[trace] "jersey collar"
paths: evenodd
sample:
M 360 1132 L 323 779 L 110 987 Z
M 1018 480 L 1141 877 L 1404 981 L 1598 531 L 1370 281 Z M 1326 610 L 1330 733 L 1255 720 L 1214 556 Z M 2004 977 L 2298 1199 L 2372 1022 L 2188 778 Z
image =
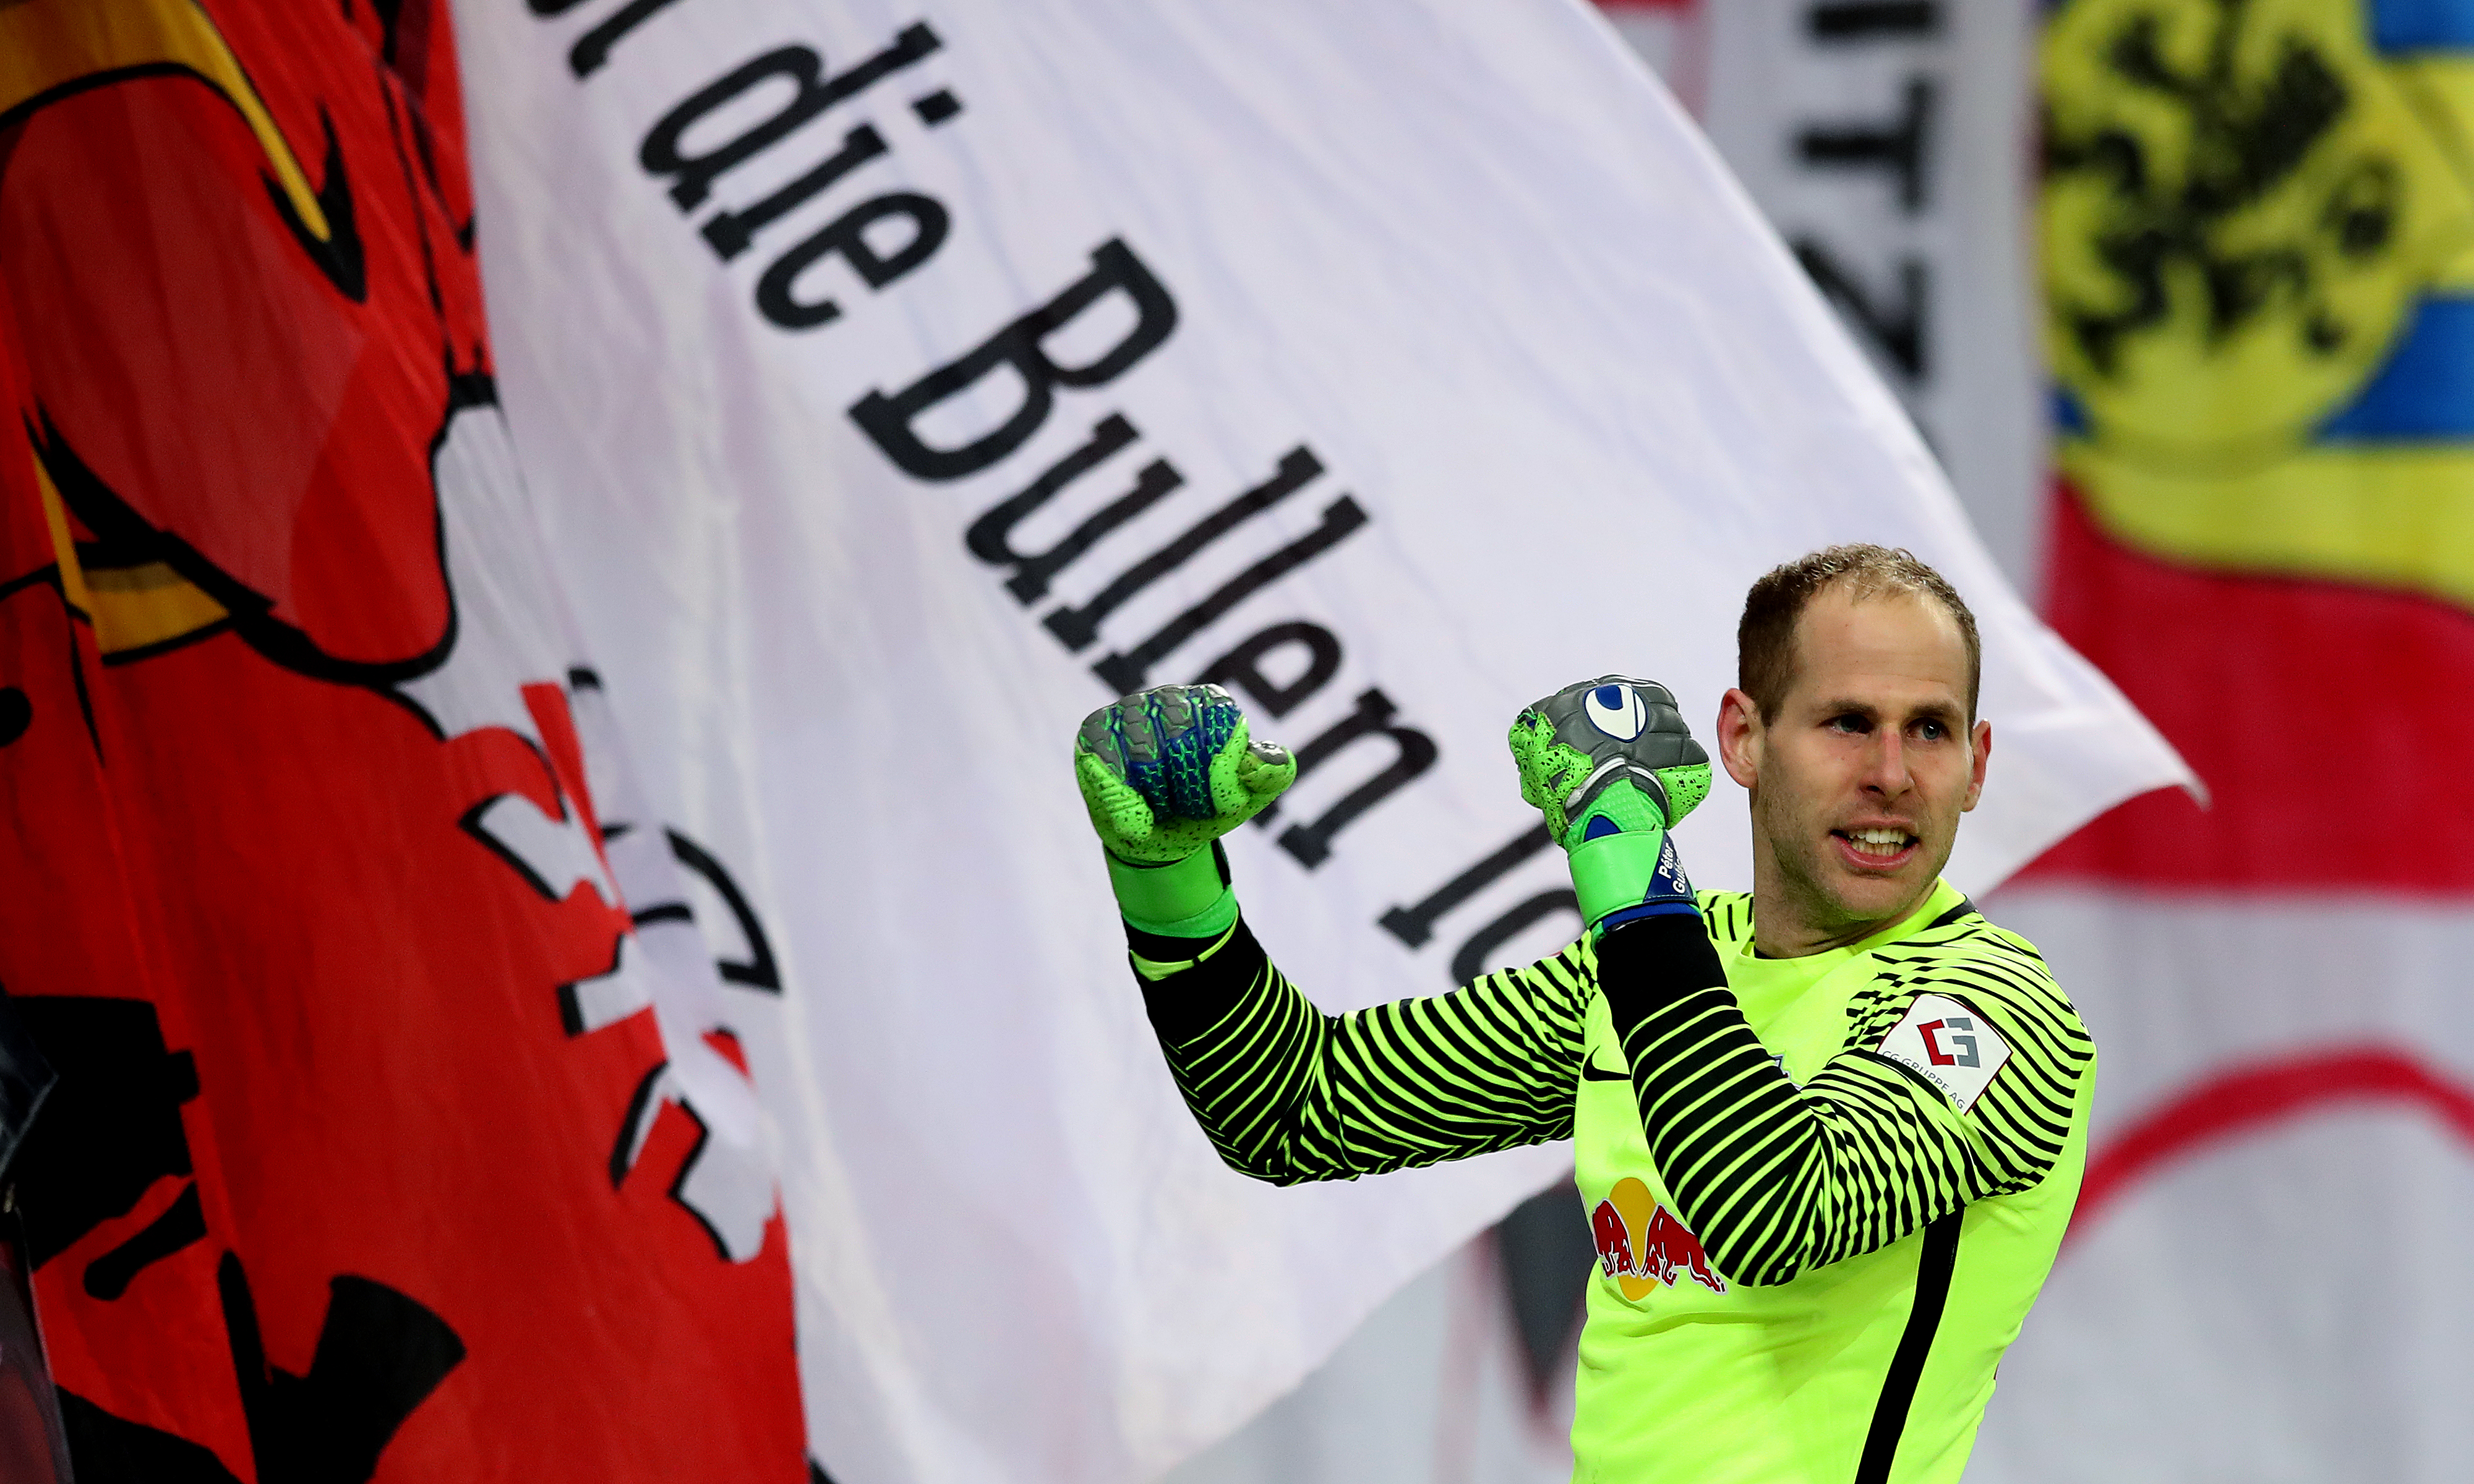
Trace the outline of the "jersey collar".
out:
M 1855 944 L 1803 957 L 1809 959 L 1849 959 L 1896 943 L 1928 929 L 1955 921 L 1975 911 L 1968 898 L 1946 880 L 1937 876 L 1935 886 L 1915 912 L 1900 922 Z M 1755 922 L 1748 901 L 1743 939 L 1737 952 L 1745 958 L 1757 958 Z

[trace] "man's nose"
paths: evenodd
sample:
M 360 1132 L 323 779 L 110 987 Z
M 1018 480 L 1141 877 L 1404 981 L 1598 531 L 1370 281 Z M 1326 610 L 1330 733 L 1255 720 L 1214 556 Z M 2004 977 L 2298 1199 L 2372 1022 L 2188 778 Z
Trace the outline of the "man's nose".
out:
M 1904 762 L 1904 740 L 1895 730 L 1880 729 L 1874 733 L 1874 745 L 1868 750 L 1860 780 L 1862 787 L 1886 799 L 1897 799 L 1911 787 L 1912 779 Z

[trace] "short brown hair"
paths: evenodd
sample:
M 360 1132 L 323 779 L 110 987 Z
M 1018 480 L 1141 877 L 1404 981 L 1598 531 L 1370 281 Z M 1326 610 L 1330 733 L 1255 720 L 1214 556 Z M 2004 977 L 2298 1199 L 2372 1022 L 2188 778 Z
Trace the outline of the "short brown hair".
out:
M 1953 587 L 1938 572 L 1907 551 L 1867 543 L 1834 545 L 1776 567 L 1757 581 L 1749 590 L 1738 631 L 1738 686 L 1754 699 L 1765 723 L 1773 720 L 1795 678 L 1795 627 L 1803 611 L 1819 592 L 1841 581 L 1852 585 L 1851 597 L 1857 600 L 1897 592 L 1924 596 L 1938 602 L 1956 623 L 1964 642 L 1968 663 L 1967 703 L 1970 721 L 1975 720 L 1980 679 L 1980 639 L 1974 614 Z

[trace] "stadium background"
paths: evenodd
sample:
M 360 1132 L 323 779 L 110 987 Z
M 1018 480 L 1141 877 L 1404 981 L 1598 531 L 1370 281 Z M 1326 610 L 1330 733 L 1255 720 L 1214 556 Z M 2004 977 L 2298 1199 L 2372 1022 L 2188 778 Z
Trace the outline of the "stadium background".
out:
M 306 12 L 255 0 L 22 0 L 0 7 L 0 394 L 20 413 L 0 461 L 0 1130 L 60 1073 L 0 1195 L 33 1272 L 0 1290 L 0 1440 L 49 1448 L 11 1300 L 32 1288 L 84 1479 L 721 1477 L 1106 1483 L 1147 1478 L 1287 1385 L 1405 1274 L 1540 1192 L 1383 1307 L 1295 1394 L 1178 1473 L 1181 1481 L 1560 1479 L 1585 1238 L 1549 1148 L 1359 1185 L 1273 1193 L 1228 1177 L 1178 1112 L 1130 998 L 1072 797 L 962 726 L 918 727 L 919 697 L 982 696 L 1000 736 L 1049 735 L 1149 668 L 1237 665 L 1333 766 L 1233 850 L 1267 930 L 1360 1001 L 1551 948 L 1571 895 L 1499 783 L 1500 688 L 1643 631 L 1672 644 L 1671 678 L 1714 692 L 1732 595 L 1779 550 L 1890 531 L 1978 593 L 2008 745 L 1960 860 L 2004 876 L 2074 820 L 2174 772 L 2162 745 L 2003 588 L 2013 585 L 2165 730 L 2199 781 L 2135 800 L 2046 852 L 1986 903 L 2045 946 L 2106 1047 L 2100 1121 L 2076 1233 L 2004 1375 L 1973 1478 L 2453 1479 L 2474 1445 L 2469 961 L 2474 917 L 2464 724 L 2474 684 L 2474 9 L 2453 0 L 1773 0 L 1231 13 L 1089 0 L 946 0 L 927 20 L 863 0 L 396 0 Z M 1555 514 L 1639 549 L 1696 520 L 1676 571 L 1528 598 L 1563 570 Z M 934 413 L 988 412 L 933 366 L 1011 370 L 1031 398 L 993 434 L 940 447 Z M 1723 794 L 1682 832 L 1713 879 L 1743 848 Z M 1139 440 L 1145 445 L 1131 494 L 1076 480 Z M 1647 77 L 1654 66 L 1734 170 L 1728 178 Z

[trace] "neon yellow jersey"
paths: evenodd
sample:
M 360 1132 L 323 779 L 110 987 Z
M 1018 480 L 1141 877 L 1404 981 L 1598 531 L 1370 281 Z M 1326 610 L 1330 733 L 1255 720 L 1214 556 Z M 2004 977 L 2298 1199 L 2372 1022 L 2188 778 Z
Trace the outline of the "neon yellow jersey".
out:
M 1987 922 L 1945 884 L 1914 918 L 1859 945 L 1806 958 L 1768 961 L 1754 955 L 1748 900 L 1703 893 L 1703 912 L 1746 1021 L 1783 1077 L 1811 1097 L 1826 1067 L 1852 1055 L 1884 1070 L 1881 1047 L 1913 1054 L 1953 1084 L 1912 1100 L 1918 1113 L 1977 1144 L 2002 1078 L 2027 1083 L 2030 1058 L 2060 1062 L 2041 1078 L 2073 1089 L 2059 1108 L 2045 1108 L 2060 1156 L 2026 1188 L 1976 1200 L 1880 1246 L 1764 1285 L 1733 1279 L 1708 1257 L 1651 1158 L 1630 1071 L 1602 996 L 1589 1000 L 1574 1120 L 1576 1171 L 1601 1257 L 1588 1293 L 1573 1438 L 1578 1484 L 1957 1481 L 1993 1386 L 1995 1369 L 2047 1276 L 2072 1212 L 2082 1170 L 2094 1060 L 2055 1059 L 2027 1021 L 2067 1033 L 2077 1026 L 2030 947 Z
M 1243 921 L 1211 944 L 1131 933 L 1148 1008 L 1182 1093 L 1227 1163 L 1274 1184 L 1356 1177 L 1569 1137 L 1600 1265 L 1589 1281 L 1573 1438 L 1577 1484 L 1913 1484 L 1958 1479 L 2004 1350 L 2051 1266 L 2080 1183 L 2095 1047 L 2030 945 L 1988 922 L 1945 883 L 1907 921 L 1854 947 L 1789 961 L 1755 957 L 1748 898 L 1701 893 L 1701 918 L 1728 980 L 1651 1004 L 1619 1039 L 1588 941 L 1523 969 L 1489 974 L 1445 995 L 1324 1016 L 1272 965 Z M 1627 927 L 1608 954 L 1644 952 Z

